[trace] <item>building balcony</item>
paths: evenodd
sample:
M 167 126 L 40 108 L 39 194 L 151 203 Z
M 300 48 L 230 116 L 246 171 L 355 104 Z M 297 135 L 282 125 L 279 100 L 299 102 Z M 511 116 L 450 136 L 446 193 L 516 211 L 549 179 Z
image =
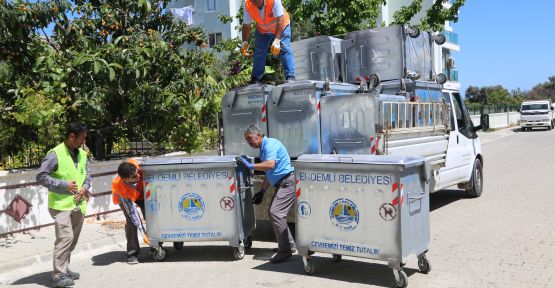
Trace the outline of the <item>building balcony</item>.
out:
M 459 45 L 458 36 L 458 34 L 453 32 L 445 31 L 443 31 L 443 35 L 444 34 L 446 38 L 446 42 L 451 43 L 457 45 Z
M 458 76 L 458 72 L 457 70 L 449 69 L 443 69 L 443 74 L 447 76 L 447 80 L 449 81 L 458 82 L 459 80 Z

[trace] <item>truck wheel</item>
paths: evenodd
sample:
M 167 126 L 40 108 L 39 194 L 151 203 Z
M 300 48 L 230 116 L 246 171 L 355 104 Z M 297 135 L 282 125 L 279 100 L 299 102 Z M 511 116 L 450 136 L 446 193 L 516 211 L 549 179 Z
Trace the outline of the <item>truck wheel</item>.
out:
M 552 130 L 553 126 L 554 125 L 550 125 L 548 126 L 547 127 L 548 132 L 549 131 Z
M 471 197 L 476 198 L 481 196 L 483 187 L 483 170 L 481 161 L 479 159 L 475 159 L 475 160 L 470 181 L 470 188 L 466 189 L 465 192 Z

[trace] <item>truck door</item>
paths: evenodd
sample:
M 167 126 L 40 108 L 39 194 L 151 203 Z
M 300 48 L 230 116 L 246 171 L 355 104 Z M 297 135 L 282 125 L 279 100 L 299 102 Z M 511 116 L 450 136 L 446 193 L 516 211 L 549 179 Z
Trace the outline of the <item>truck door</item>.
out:
M 459 170 L 461 165 L 459 142 L 460 142 L 458 128 L 459 121 L 456 120 L 462 114 L 456 100 L 452 99 L 451 93 L 443 92 L 443 96 L 447 104 L 449 102 L 451 107 L 450 111 L 451 131 L 450 131 L 448 147 L 447 151 L 445 167 L 440 169 L 438 182 L 436 186 L 436 190 L 458 183 L 460 176 Z
M 470 180 L 471 171 L 473 166 L 476 153 L 474 145 L 475 141 L 478 137 L 475 131 L 469 114 L 460 93 L 456 92 L 452 93 L 453 103 L 457 112 L 457 116 L 458 134 L 457 138 L 460 156 L 460 166 L 459 172 L 463 182 Z

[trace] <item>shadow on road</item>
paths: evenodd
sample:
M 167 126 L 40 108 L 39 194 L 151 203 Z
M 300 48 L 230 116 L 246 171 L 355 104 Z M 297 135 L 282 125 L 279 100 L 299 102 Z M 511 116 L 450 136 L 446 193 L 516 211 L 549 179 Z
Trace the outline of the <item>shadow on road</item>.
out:
M 52 276 L 51 272 L 44 272 L 40 273 L 28 276 L 15 281 L 9 285 L 27 285 L 31 284 L 39 286 L 51 287 L 52 283 L 51 276 Z
M 463 190 L 457 189 L 451 189 L 447 190 L 443 190 L 430 194 L 430 212 L 440 208 L 460 200 L 471 199 Z
M 392 269 L 388 267 L 386 263 L 371 263 L 352 260 L 348 259 L 344 259 L 339 262 L 334 262 L 330 254 L 328 258 L 323 254 L 318 254 L 312 257 L 316 270 L 314 274 L 306 277 L 316 277 L 340 281 L 347 283 L 356 283 L 372 285 L 384 287 L 394 287 L 395 283 Z M 252 269 L 267 271 L 286 273 L 300 275 L 305 275 L 302 258 L 300 255 L 294 255 L 284 263 L 274 264 L 268 262 L 255 267 Z M 419 271 L 416 269 L 405 268 L 404 271 L 409 277 L 409 284 L 411 275 Z M 272 285 L 268 284 L 268 286 L 274 286 L 272 282 Z M 295 283 L 290 283 L 292 287 Z M 279 283 L 283 285 L 288 283 Z

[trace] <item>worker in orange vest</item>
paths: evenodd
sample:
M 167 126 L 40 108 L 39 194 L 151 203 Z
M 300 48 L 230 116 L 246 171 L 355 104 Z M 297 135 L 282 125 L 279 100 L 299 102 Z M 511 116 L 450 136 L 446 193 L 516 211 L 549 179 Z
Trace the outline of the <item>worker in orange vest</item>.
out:
M 137 257 L 140 250 L 139 240 L 138 242 L 137 228 L 124 206 L 119 200 L 119 196 L 130 200 L 137 204 L 142 211 L 144 219 L 144 212 L 143 181 L 142 172 L 140 168 L 140 164 L 137 160 L 129 159 L 126 161 L 121 163 L 118 168 L 117 175 L 112 182 L 112 194 L 114 204 L 120 205 L 126 219 L 125 231 L 127 242 L 127 252 L 128 264 L 139 264 Z
M 283 65 L 286 81 L 291 82 L 295 80 L 295 68 L 294 59 L 291 47 L 291 32 L 289 15 L 283 6 L 281 0 L 245 0 L 242 30 L 242 45 L 241 52 L 244 56 L 248 56 L 249 40 L 252 21 L 256 22 L 255 41 L 253 60 L 253 69 L 251 79 L 251 84 L 260 83 L 264 72 L 267 53 L 269 47 L 272 54 L 277 57 L 279 55 Z

